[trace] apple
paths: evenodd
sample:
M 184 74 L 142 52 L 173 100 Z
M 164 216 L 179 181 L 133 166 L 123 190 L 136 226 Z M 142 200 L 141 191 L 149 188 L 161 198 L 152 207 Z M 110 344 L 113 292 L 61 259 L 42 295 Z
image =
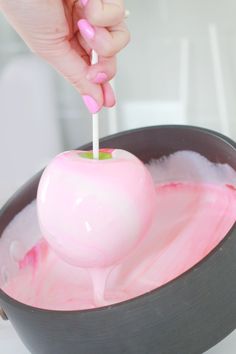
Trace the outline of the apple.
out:
M 70 264 L 80 267 L 93 268 L 98 267 L 102 268 L 114 265 L 131 252 L 145 235 L 154 215 L 155 203 L 155 187 L 151 176 L 142 162 L 129 152 L 123 150 L 101 149 L 99 160 L 94 160 L 92 152 L 84 151 L 72 151 L 64 152 L 54 158 L 45 170 L 41 178 L 37 195 L 37 207 L 40 227 L 43 235 L 53 250 L 63 259 Z

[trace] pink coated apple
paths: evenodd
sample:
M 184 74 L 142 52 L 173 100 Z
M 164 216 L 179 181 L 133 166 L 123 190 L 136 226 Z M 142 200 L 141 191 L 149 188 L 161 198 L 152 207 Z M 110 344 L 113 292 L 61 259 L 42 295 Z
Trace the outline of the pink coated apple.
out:
M 94 268 L 99 267 L 107 267 L 119 262 L 123 258 L 130 253 L 144 236 L 152 220 L 155 207 L 155 187 L 151 176 L 142 162 L 132 154 L 123 150 L 101 149 L 99 160 L 93 159 L 92 152 L 78 151 L 65 152 L 55 157 L 45 170 L 40 181 L 37 198 L 38 216 L 41 229 L 45 238 L 53 250 L 68 263 L 80 267 Z

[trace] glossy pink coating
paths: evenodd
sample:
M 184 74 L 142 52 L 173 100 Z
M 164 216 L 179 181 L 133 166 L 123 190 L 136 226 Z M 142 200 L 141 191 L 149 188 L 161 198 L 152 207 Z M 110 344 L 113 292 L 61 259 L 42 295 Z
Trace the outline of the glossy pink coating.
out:
M 153 224 L 147 235 L 130 254 L 109 273 L 109 268 L 103 269 L 84 269 L 72 266 L 58 257 L 43 239 L 39 239 L 35 246 L 28 251 L 23 259 L 19 263 L 19 271 L 16 276 L 12 276 L 2 288 L 6 293 L 17 300 L 29 305 L 50 310 L 79 310 L 104 306 L 104 302 L 109 305 L 130 299 L 148 292 L 161 286 L 177 277 L 195 265 L 213 250 L 226 235 L 235 222 L 236 218 L 236 194 L 235 187 L 231 185 L 204 184 L 199 182 L 191 183 L 168 183 L 156 185 L 156 201 L 161 207 L 157 209 Z M 89 274 L 93 271 L 94 280 L 92 284 Z M 24 229 L 29 226 L 26 222 Z M 28 217 L 32 213 L 25 213 Z M 35 204 L 30 207 L 35 209 Z M 24 238 L 24 234 L 19 235 Z
M 80 267 L 86 267 L 90 268 L 110 266 L 122 260 L 138 243 L 145 235 L 154 215 L 155 203 L 155 187 L 151 175 L 141 161 L 130 153 L 122 150 L 105 150 L 111 153 L 112 159 L 96 160 L 81 157 L 81 151 L 71 151 L 60 154 L 51 162 L 44 172 L 39 185 L 37 200 L 39 222 L 43 235 L 55 252 L 64 260 L 70 264 Z

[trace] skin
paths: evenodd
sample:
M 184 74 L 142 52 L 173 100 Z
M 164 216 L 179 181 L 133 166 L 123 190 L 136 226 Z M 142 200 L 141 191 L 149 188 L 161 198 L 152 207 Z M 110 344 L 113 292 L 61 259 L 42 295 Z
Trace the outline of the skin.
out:
M 72 0 L 0 0 L 0 8 L 7 18 L 10 23 L 28 45 L 30 49 L 48 62 L 72 84 L 75 86 L 82 96 L 88 95 L 94 99 L 98 105 L 99 109 L 103 106 L 110 107 L 115 104 L 115 97 L 109 82 L 113 78 L 116 73 L 116 55 L 120 50 L 126 46 L 130 38 L 124 19 L 125 10 L 123 0 L 88 0 L 85 6 L 83 4 L 85 0 L 76 1 Z M 78 29 L 78 21 L 82 19 L 86 19 L 95 31 L 95 35 L 93 39 L 86 38 Z M 91 66 L 90 62 L 92 49 L 96 50 L 99 56 L 99 60 L 98 64 Z M 96 84 L 96 78 L 98 73 L 104 73 L 104 78 L 101 84 Z

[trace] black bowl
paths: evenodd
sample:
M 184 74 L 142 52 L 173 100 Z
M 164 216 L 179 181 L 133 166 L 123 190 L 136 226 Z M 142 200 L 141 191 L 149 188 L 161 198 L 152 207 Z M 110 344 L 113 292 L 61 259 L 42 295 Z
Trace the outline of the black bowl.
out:
M 26 346 L 32 353 L 41 354 L 157 354 L 193 354 L 202 353 L 221 340 L 236 328 L 236 229 L 235 225 L 224 239 L 211 253 L 195 266 L 174 280 L 162 287 L 132 300 L 104 308 L 82 311 L 53 311 L 43 310 L 25 305 L 13 299 L 0 290 L 0 304 Z M 140 129 L 126 132 L 102 139 L 101 147 L 121 148 L 128 150 L 136 155 L 146 163 L 152 158 L 159 158 L 179 150 L 192 150 L 198 152 L 213 162 L 228 163 L 236 170 L 236 144 L 229 139 L 217 133 L 207 130 L 193 127 L 177 126 L 162 126 Z M 39 179 L 42 171 L 21 189 L 2 209 L 0 215 L 0 235 L 13 217 L 35 198 Z M 92 145 L 88 145 L 80 149 L 89 149 Z

